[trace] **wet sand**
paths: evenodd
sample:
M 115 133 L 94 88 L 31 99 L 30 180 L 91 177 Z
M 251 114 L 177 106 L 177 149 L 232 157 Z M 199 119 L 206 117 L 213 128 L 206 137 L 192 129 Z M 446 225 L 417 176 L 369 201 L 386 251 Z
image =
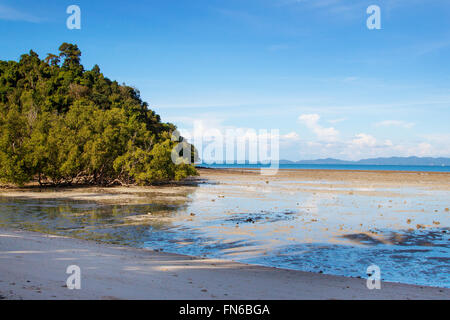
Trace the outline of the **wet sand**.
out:
M 2 299 L 201 299 L 394 299 L 450 299 L 450 289 L 426 287 L 383 282 L 380 290 L 368 290 L 364 279 L 359 279 L 248 265 L 221 260 L 199 258 L 134 248 L 115 246 L 82 240 L 22 231 L 0 229 L 0 295 Z M 69 290 L 66 286 L 66 268 L 70 265 L 78 265 L 81 269 L 81 290 Z
M 23 188 L 5 187 L 0 187 L 0 196 L 9 197 L 43 199 L 64 199 L 97 201 L 103 203 L 137 203 L 141 200 L 145 201 L 149 196 L 164 201 L 172 201 L 183 200 L 189 191 L 195 189 L 195 184 L 207 181 L 224 185 L 232 185 L 249 186 L 258 183 L 269 186 L 271 182 L 284 183 L 283 187 L 287 189 L 304 191 L 322 192 L 314 189 L 318 187 L 329 186 L 328 193 L 342 194 L 342 189 L 354 189 L 353 192 L 368 195 L 380 195 L 385 194 L 363 190 L 390 188 L 403 188 L 414 187 L 432 190 L 450 191 L 450 173 L 444 172 L 416 172 L 394 171 L 357 171 L 335 170 L 300 170 L 280 169 L 276 175 L 267 176 L 261 175 L 259 169 L 209 169 L 199 168 L 200 177 L 190 178 L 186 183 L 167 186 L 155 186 L 141 187 L 135 186 L 125 187 L 72 187 L 56 188 L 48 187 L 40 188 L 37 184 L 33 183 Z
M 214 299 L 450 299 L 450 289 L 425 287 L 384 282 L 381 290 L 368 290 L 364 279 L 247 265 L 223 260 L 200 259 L 186 256 L 111 245 L 7 229 L 0 231 L 0 295 L 9 299 L 27 298 L 36 299 Z M 383 208 L 389 211 L 405 208 L 401 220 L 385 223 L 395 231 L 416 226 L 423 228 L 435 228 L 432 217 L 441 217 L 437 222 L 443 231 L 449 227 L 449 203 L 438 201 L 432 209 L 429 194 L 439 193 L 445 196 L 450 189 L 450 173 L 387 172 L 324 170 L 280 170 L 276 176 L 261 176 L 259 170 L 213 169 L 200 169 L 200 175 L 183 185 L 146 187 L 122 187 L 100 188 L 95 187 L 51 188 L 41 189 L 35 186 L 19 189 L 0 189 L 0 197 L 23 199 L 56 199 L 126 204 L 153 203 L 176 204 L 192 201 L 189 195 L 194 194 L 198 184 L 207 183 L 209 187 L 197 194 L 196 216 L 189 211 L 164 218 L 170 223 L 188 223 L 215 234 L 216 224 L 206 228 L 195 223 L 199 219 L 211 219 L 208 215 L 221 206 L 226 208 L 238 198 L 245 203 L 256 200 L 259 207 L 276 212 L 279 200 L 272 202 L 265 199 L 270 195 L 285 195 L 298 211 L 302 234 L 323 239 L 324 234 L 337 238 L 341 235 L 359 236 L 364 235 L 364 239 L 395 244 L 399 239 L 388 239 L 370 231 L 385 218 L 378 212 L 380 197 L 384 198 Z M 378 199 L 373 204 L 375 226 L 346 225 L 342 228 L 333 222 L 336 217 L 319 215 L 308 203 L 296 203 L 290 197 L 301 194 L 309 195 L 314 199 L 321 199 L 323 193 L 330 199 L 340 195 L 352 199 L 358 195 L 366 199 Z M 220 226 L 221 234 L 229 233 L 232 237 L 266 231 L 270 233 L 269 238 L 277 237 L 276 233 L 289 234 L 295 229 L 274 228 L 269 224 L 242 224 L 238 227 L 225 225 Z M 72 291 L 62 287 L 66 280 L 65 268 L 70 264 L 79 264 L 86 280 L 84 289 Z M 125 224 L 145 224 L 162 217 L 147 214 L 125 217 Z M 361 217 L 344 211 L 340 219 L 347 217 L 350 222 Z M 414 190 L 408 197 L 408 207 L 402 192 L 408 189 Z M 234 219 L 236 212 L 227 209 L 224 213 Z M 347 203 L 358 211 L 359 201 Z M 247 216 L 241 207 L 239 215 Z M 243 246 L 242 250 L 256 251 Z M 306 240 L 299 237 L 291 241 Z M 327 206 L 334 206 L 332 199 Z M 260 250 L 268 250 L 267 245 Z M 339 228 L 333 231 L 330 226 Z
M 282 169 L 278 170 L 277 174 L 272 176 L 267 176 L 261 175 L 259 169 L 199 169 L 201 177 L 222 182 L 229 182 L 236 181 L 241 176 L 245 176 L 245 180 L 258 182 L 283 181 L 306 181 L 310 183 L 302 183 L 302 186 L 317 186 L 318 184 L 327 183 L 331 185 L 338 182 L 341 186 L 356 187 L 376 187 L 380 188 L 385 187 L 419 187 L 440 190 L 450 190 L 450 173 L 446 172 L 418 172 L 396 171 L 363 171 L 341 170 L 322 170 Z

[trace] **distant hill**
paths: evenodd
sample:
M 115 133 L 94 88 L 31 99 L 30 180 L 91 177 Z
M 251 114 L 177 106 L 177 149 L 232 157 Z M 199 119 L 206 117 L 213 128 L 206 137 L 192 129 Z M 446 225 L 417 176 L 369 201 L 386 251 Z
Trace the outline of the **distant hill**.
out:
M 450 158 L 446 158 L 418 157 L 391 157 L 387 158 L 376 158 L 364 159 L 357 161 L 348 161 L 330 158 L 313 160 L 306 160 L 296 161 L 284 160 L 280 160 L 280 164 L 314 164 L 343 165 L 347 164 L 360 165 L 397 165 L 424 166 L 450 166 Z
M 22 185 L 37 180 L 40 185 L 94 185 L 133 184 L 146 185 L 180 180 L 197 174 L 195 167 L 189 164 L 185 160 L 195 160 L 196 149 L 175 133 L 176 125 L 162 122 L 160 116 L 150 109 L 148 103 L 142 100 L 138 89 L 111 80 L 102 73 L 98 65 L 87 71 L 81 63 L 81 52 L 76 44 L 64 43 L 59 48 L 59 55 L 49 54 L 43 60 L 32 50 L 27 54 L 23 54 L 18 62 L 0 60 L 0 183 Z M 192 150 L 190 159 L 182 152 L 184 159 L 175 159 L 173 150 Z

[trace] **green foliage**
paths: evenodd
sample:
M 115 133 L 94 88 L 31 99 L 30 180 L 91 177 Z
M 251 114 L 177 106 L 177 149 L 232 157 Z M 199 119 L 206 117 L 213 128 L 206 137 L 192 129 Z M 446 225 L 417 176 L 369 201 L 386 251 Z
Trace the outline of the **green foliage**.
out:
M 174 164 L 171 158 L 171 153 L 177 142 L 170 140 L 176 127 L 169 123 L 162 123 L 159 116 L 153 111 L 148 109 L 148 104 L 142 101 L 137 89 L 110 80 L 103 75 L 96 64 L 92 70 L 85 71 L 80 62 L 81 53 L 76 45 L 64 43 L 60 47 L 60 55 L 49 54 L 45 60 L 40 60 L 37 54 L 32 51 L 28 54 L 22 55 L 19 62 L 9 61 L 0 61 L 0 176 L 2 182 L 21 185 L 38 178 L 40 183 L 50 183 L 54 184 L 75 183 L 109 184 L 113 182 L 146 184 L 183 179 L 197 173 L 191 164 Z

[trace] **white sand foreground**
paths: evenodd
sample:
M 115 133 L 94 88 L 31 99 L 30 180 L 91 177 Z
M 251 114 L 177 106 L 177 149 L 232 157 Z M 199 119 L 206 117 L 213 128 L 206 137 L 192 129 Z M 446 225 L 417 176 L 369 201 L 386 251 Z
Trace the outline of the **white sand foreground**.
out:
M 382 283 L 382 290 L 367 290 L 365 279 L 359 279 L 248 265 L 228 261 L 198 258 L 148 250 L 131 248 L 23 231 L 0 229 L 0 295 L 2 299 L 217 299 L 225 300 L 230 299 L 450 299 L 450 289 L 436 288 L 390 283 Z M 81 290 L 69 290 L 66 286 L 67 275 L 66 268 L 70 265 L 78 265 L 81 269 Z

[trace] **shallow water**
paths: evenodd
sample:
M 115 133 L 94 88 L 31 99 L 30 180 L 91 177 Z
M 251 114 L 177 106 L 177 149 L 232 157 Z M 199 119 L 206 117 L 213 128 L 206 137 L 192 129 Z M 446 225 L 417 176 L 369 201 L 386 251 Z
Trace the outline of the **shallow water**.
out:
M 308 192 L 294 187 L 286 187 L 286 181 L 267 184 L 258 182 L 229 184 L 204 183 L 195 188 L 186 196 L 185 201 L 175 204 L 162 204 L 149 196 L 144 203 L 120 205 L 114 204 L 102 204 L 91 201 L 18 199 L 0 197 L 0 225 L 98 240 L 191 255 L 221 258 L 256 264 L 355 277 L 367 277 L 366 270 L 369 265 L 376 264 L 381 268 L 382 280 L 450 288 L 450 213 L 444 209 L 449 207 L 450 192 L 443 191 L 409 188 L 381 190 L 380 195 L 363 195 L 346 189 L 325 184 Z

